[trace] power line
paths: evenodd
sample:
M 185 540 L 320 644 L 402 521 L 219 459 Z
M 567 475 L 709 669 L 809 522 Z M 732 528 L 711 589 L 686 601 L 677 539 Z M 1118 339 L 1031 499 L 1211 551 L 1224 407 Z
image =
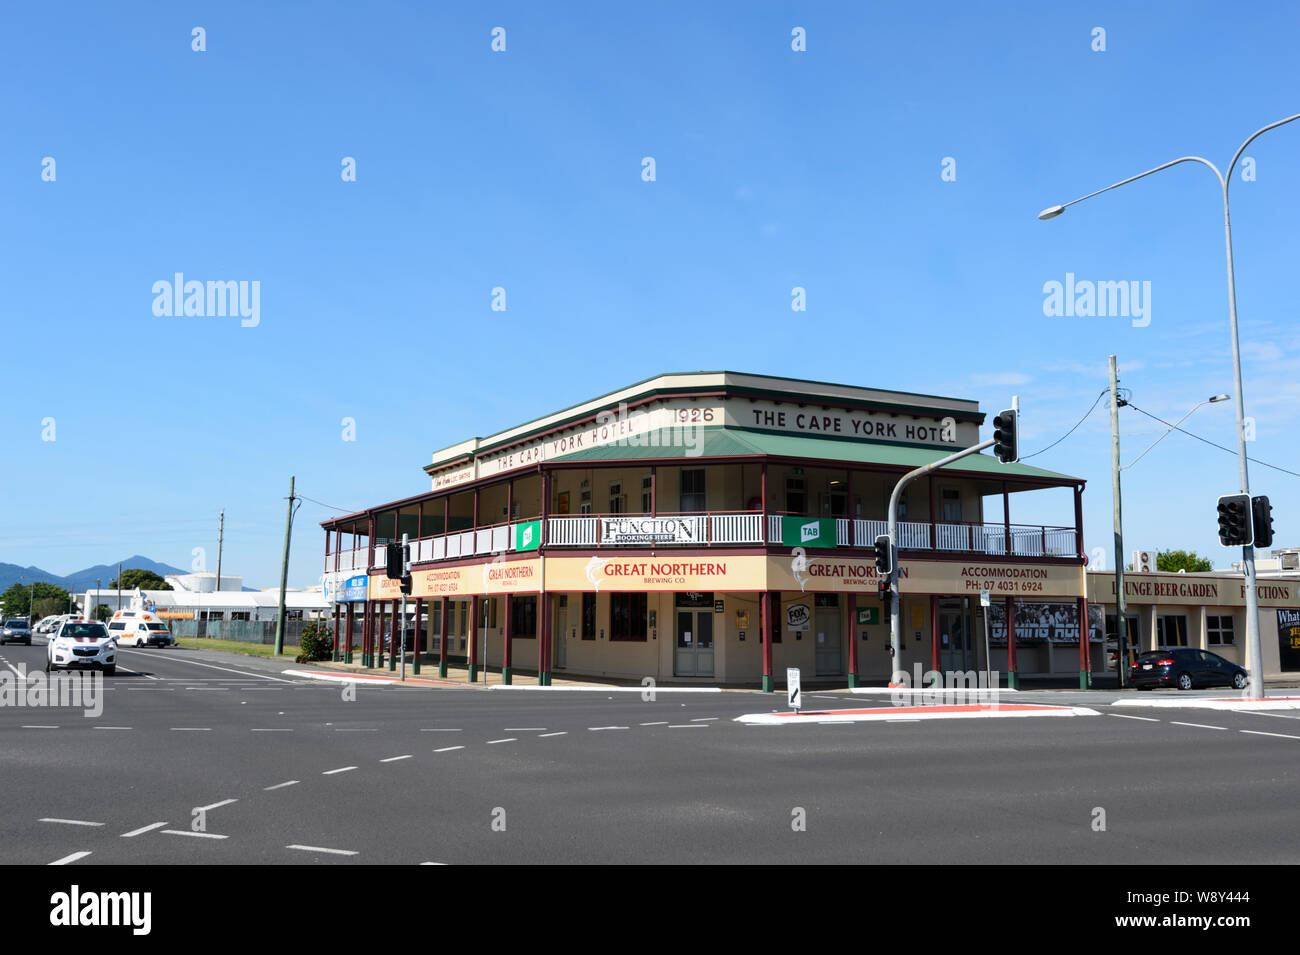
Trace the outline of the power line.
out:
M 303 500 L 311 502 L 324 507 L 344 513 L 355 513 L 357 509 L 352 509 L 339 507 L 321 502 L 301 494 L 295 496 Z
M 1059 439 L 1051 444 L 1029 455 L 1023 455 L 1018 459 L 1022 461 L 1046 452 L 1069 437 L 1091 414 L 1094 411 L 1102 396 L 1109 392 L 1109 388 L 1102 390 L 1094 401 L 1093 405 L 1089 409 L 1081 419 Z
M 1135 410 L 1165 425 L 1169 428 L 1180 432 L 1197 440 L 1236 456 L 1237 451 L 1209 440 L 1175 425 L 1170 424 L 1162 419 L 1136 406 L 1130 400 L 1129 405 Z M 1300 477 L 1300 473 L 1277 466 L 1253 457 L 1247 456 L 1247 460 L 1293 476 Z

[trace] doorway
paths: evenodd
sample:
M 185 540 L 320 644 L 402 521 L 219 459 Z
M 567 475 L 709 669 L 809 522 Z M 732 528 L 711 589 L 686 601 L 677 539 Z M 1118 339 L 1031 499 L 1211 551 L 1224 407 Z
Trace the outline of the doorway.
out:
M 554 632 L 556 636 L 555 645 L 555 659 L 554 664 L 557 669 L 566 668 L 568 625 L 568 614 L 567 595 L 558 595 L 557 601 Z
M 837 676 L 843 674 L 840 611 L 838 594 L 818 594 L 815 598 L 815 676 Z
M 941 598 L 939 603 L 940 668 L 946 672 L 974 670 L 978 668 L 978 656 L 967 598 Z
M 674 657 L 674 672 L 675 676 L 698 677 L 712 677 L 714 673 L 713 624 L 713 593 L 690 592 L 678 594 L 676 600 L 676 637 Z

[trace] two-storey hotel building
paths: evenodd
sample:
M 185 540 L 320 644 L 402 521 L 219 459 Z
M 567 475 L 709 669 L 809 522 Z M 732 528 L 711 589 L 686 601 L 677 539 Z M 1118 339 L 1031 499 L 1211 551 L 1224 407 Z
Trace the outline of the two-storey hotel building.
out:
M 474 680 L 487 665 L 509 682 L 516 670 L 535 671 L 543 684 L 556 673 L 663 682 L 774 686 L 774 675 L 796 665 L 810 681 L 886 681 L 898 669 L 972 670 L 983 665 L 980 591 L 990 591 L 1002 638 L 991 643 L 992 664 L 1014 684 L 1021 673 L 1080 674 L 1106 666 L 1097 645 L 1079 639 L 1078 620 L 1088 618 L 1081 513 L 1082 479 L 976 454 L 911 483 L 902 499 L 899 536 L 904 643 L 900 660 L 890 655 L 888 613 L 880 602 L 872 546 L 885 529 L 890 491 L 904 473 L 977 442 L 984 415 L 973 401 L 730 372 L 663 374 L 484 438 L 473 438 L 432 454 L 425 492 L 325 521 L 325 581 L 345 657 L 359 649 L 363 665 L 380 665 L 400 599 L 399 584 L 383 575 L 384 544 L 409 536 L 413 568 L 407 623 L 446 671 L 447 660 L 465 661 Z M 1016 503 L 1032 494 L 1062 514 L 1055 525 L 1015 522 Z

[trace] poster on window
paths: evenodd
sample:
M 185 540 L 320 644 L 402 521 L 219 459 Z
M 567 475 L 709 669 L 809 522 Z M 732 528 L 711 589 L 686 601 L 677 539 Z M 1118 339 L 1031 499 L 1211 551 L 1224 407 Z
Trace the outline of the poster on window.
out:
M 1017 644 L 1044 643 L 1078 643 L 1079 635 L 1077 603 L 1035 603 L 1015 601 L 1015 616 Z M 1005 602 L 995 601 L 988 609 L 991 644 L 1006 644 L 1007 638 Z M 1100 605 L 1088 604 L 1090 642 L 1099 642 L 1103 640 L 1104 624 L 1103 609 Z
M 1280 670 L 1284 672 L 1300 672 L 1300 610 L 1292 609 L 1278 609 L 1277 616 Z

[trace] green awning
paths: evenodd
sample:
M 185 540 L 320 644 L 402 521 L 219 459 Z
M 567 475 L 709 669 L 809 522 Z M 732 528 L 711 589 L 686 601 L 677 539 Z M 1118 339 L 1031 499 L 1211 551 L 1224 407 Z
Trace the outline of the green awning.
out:
M 554 462 L 609 461 L 635 459 L 673 459 L 731 457 L 771 457 L 798 458 L 911 469 L 925 465 L 948 455 L 951 450 L 845 439 L 821 438 L 733 428 L 712 427 L 696 429 L 668 428 L 632 436 L 622 442 L 577 450 L 547 459 Z M 951 465 L 951 470 L 1007 479 L 1027 479 L 1056 483 L 1083 483 L 1079 478 L 1022 464 L 1003 464 L 991 456 L 978 453 Z

